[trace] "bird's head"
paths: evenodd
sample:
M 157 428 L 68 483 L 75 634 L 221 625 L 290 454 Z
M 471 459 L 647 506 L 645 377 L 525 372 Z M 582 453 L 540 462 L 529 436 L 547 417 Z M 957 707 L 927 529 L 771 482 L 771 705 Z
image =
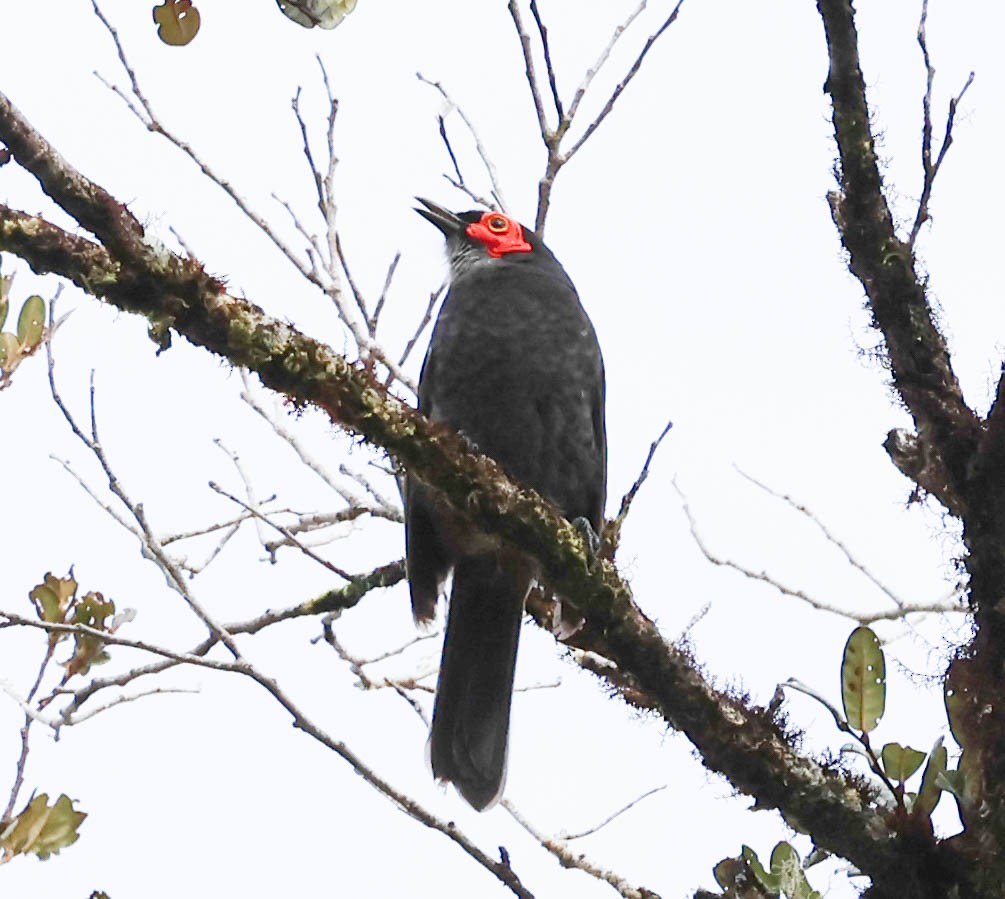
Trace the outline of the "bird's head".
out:
M 543 254 L 549 255 L 534 233 L 525 229 L 519 222 L 498 211 L 472 211 L 455 213 L 425 199 L 415 198 L 426 208 L 416 208 L 417 212 L 438 228 L 445 236 L 452 270 L 455 277 L 481 261 L 506 259 L 512 261 L 534 258 Z

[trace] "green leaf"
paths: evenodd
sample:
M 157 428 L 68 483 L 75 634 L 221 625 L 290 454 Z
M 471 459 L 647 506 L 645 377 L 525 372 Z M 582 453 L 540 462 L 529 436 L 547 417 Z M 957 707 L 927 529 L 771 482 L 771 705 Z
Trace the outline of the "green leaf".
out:
M 0 833 L 0 847 L 5 861 L 19 854 L 33 853 L 43 860 L 75 842 L 79 838 L 78 829 L 87 814 L 73 810 L 71 799 L 62 794 L 52 806 L 48 806 L 48 794 L 38 794 Z
M 771 866 L 772 874 L 778 878 L 781 889 L 788 899 L 817 899 L 821 895 L 811 888 L 805 875 L 800 857 L 794 847 L 784 841 L 776 844 L 771 857 Z
M 0 332 L 0 366 L 6 373 L 10 372 L 20 359 L 21 354 L 20 347 L 20 343 L 17 338 L 12 332 Z
M 944 700 L 949 724 L 952 735 L 961 748 L 966 748 L 967 742 L 965 738 L 964 725 L 965 715 L 967 706 L 972 704 L 972 694 L 968 689 L 956 690 L 949 688 L 948 680 L 944 685 Z
M 869 627 L 859 627 L 852 632 L 845 646 L 841 672 L 843 705 L 848 724 L 854 730 L 867 733 L 875 728 L 885 709 L 885 657 L 875 633 Z
M 166 44 L 173 46 L 184 46 L 191 42 L 198 32 L 201 22 L 200 15 L 197 9 L 192 5 L 191 0 L 165 0 L 165 2 L 153 8 L 153 18 L 158 27 L 158 37 Z
M 881 752 L 881 759 L 884 771 L 890 779 L 902 783 L 915 773 L 925 759 L 925 753 L 909 747 L 905 747 L 896 742 L 886 743 Z
M 741 851 L 741 857 L 746 863 L 756 878 L 764 888 L 770 891 L 778 892 L 780 885 L 780 879 L 772 872 L 770 873 L 764 869 L 755 852 L 748 845 L 743 845 Z
M 21 309 L 18 320 L 17 329 L 17 336 L 24 350 L 30 351 L 37 347 L 41 340 L 45 324 L 45 302 L 39 295 L 32 295 L 26 300 Z
M 936 777 L 936 784 L 943 790 L 952 794 L 964 819 L 976 808 L 983 798 L 980 791 L 982 773 L 980 769 L 980 753 L 963 750 L 958 758 L 956 769 L 939 772 Z
M 946 773 L 948 758 L 947 750 L 942 744 L 942 738 L 940 737 L 929 756 L 922 779 L 922 783 L 914 809 L 914 814 L 925 817 L 930 817 L 941 798 L 942 790 L 939 784 L 939 775 Z
M 943 790 L 951 793 L 959 800 L 966 800 L 966 781 L 965 772 L 956 768 L 955 770 L 946 770 L 938 773 L 935 779 L 936 785 Z

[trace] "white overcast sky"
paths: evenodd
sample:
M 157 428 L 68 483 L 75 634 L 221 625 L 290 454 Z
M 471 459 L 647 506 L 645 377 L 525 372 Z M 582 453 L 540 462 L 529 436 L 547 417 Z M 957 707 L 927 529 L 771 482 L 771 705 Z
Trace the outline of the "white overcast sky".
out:
M 743 480 L 734 466 L 803 501 L 905 600 L 935 599 L 951 588 L 956 545 L 935 509 L 905 508 L 910 489 L 880 447 L 889 428 L 909 424 L 886 388 L 857 283 L 847 274 L 824 196 L 834 183 L 822 24 L 811 0 L 689 0 L 609 119 L 558 180 L 546 239 L 574 280 L 599 333 L 607 364 L 611 515 L 667 418 L 675 422 L 627 526 L 620 561 L 644 610 L 673 638 L 709 603 L 689 638 L 710 673 L 766 702 L 778 682 L 794 676 L 838 699 L 837 661 L 851 625 L 707 563 L 691 539 L 673 479 L 686 494 L 711 549 L 837 605 L 880 608 L 885 598 L 805 521 Z M 458 209 L 472 205 L 441 179 L 448 166 L 434 120 L 443 103 L 414 73 L 442 82 L 472 119 L 497 166 L 512 214 L 532 223 L 543 150 L 505 2 L 364 0 L 338 30 L 309 32 L 283 19 L 270 0 L 200 0 L 204 27 L 191 47 L 172 50 L 156 40 L 147 0 L 104 0 L 147 94 L 163 119 L 299 248 L 300 242 L 273 192 L 310 219 L 315 208 L 289 101 L 299 84 L 315 139 L 322 139 L 325 104 L 315 54 L 321 54 L 341 103 L 337 129 L 339 216 L 352 274 L 372 298 L 395 251 L 404 255 L 388 300 L 387 345 L 400 347 L 444 272 L 441 237 L 410 209 L 417 194 Z M 175 675 L 170 685 L 199 685 L 202 693 L 153 697 L 97 717 L 54 742 L 36 733 L 26 789 L 70 794 L 89 815 L 78 843 L 47 863 L 20 858 L 0 870 L 0 891 L 13 898 L 84 897 L 100 887 L 114 899 L 186 895 L 486 897 L 510 894 L 444 840 L 399 813 L 334 756 L 311 741 L 256 687 L 201 672 Z M 788 830 L 702 769 L 685 739 L 629 711 L 564 661 L 548 636 L 527 625 L 517 680 L 525 685 L 562 678 L 562 687 L 517 694 L 507 795 L 545 832 L 584 828 L 653 786 L 669 787 L 576 848 L 667 898 L 712 885 L 711 866 L 747 842 L 765 857 Z M 77 168 L 122 199 L 169 245 L 173 226 L 210 270 L 248 298 L 340 349 L 345 341 L 332 311 L 247 220 L 174 149 L 144 130 L 93 73 L 126 84 L 109 38 L 84 0 L 6 4 L 0 17 L 0 88 Z M 94 368 L 103 443 L 121 479 L 163 533 L 197 526 L 233 511 L 206 487 L 211 478 L 236 491 L 241 485 L 214 437 L 238 452 L 258 491 L 303 508 L 331 509 L 333 500 L 240 401 L 238 376 L 183 341 L 157 359 L 142 322 L 67 290 L 61 308 L 75 310 L 56 338 L 57 377 L 74 411 L 86 414 L 88 372 Z M 935 127 L 940 136 L 948 97 L 976 70 L 919 248 L 967 396 L 984 412 L 1002 355 L 1005 313 L 1000 294 L 1005 11 L 993 3 L 933 0 L 928 29 L 936 68 Z M 27 610 L 26 593 L 50 569 L 139 611 L 129 633 L 185 649 L 202 634 L 130 539 L 49 456 L 65 459 L 97 490 L 103 481 L 48 400 L 42 360 L 29 360 L 0 399 L 3 607 Z M 316 635 L 316 622 L 299 622 L 248 642 L 248 652 L 335 735 L 438 814 L 456 819 L 488 852 L 502 844 L 535 896 L 610 896 L 610 888 L 560 867 L 524 836 L 501 808 L 479 817 L 433 785 L 424 765 L 421 723 L 395 696 L 364 694 Z M 858 0 L 863 62 L 897 216 L 911 217 L 921 181 L 919 138 L 924 73 L 915 39 L 920 2 Z M 193 586 L 222 620 L 294 603 L 334 585 L 324 570 L 290 558 L 269 567 L 249 530 Z M 633 3 L 542 2 L 565 100 Z M 939 697 L 893 666 L 890 709 L 879 736 L 927 749 L 944 728 Z M 412 632 L 403 586 L 346 615 L 340 633 L 361 654 L 392 645 Z M 937 676 L 964 622 L 933 621 L 891 648 L 912 672 Z M 0 631 L 0 676 L 23 693 L 31 684 L 42 638 Z M 615 54 L 584 114 L 596 110 L 671 4 L 654 2 Z M 400 557 L 401 530 L 379 527 L 331 555 L 351 571 Z M 312 414 L 288 420 L 319 459 L 343 460 L 349 442 Z M 787 707 L 814 749 L 842 745 L 825 710 L 798 696 Z M 0 796 L 5 798 L 18 751 L 18 708 L 0 695 Z M 53 214 L 34 183 L 11 165 L 0 170 L 0 196 L 13 207 Z M 4 271 L 18 270 L 14 300 L 55 286 L 5 256 Z M 457 117 L 448 120 L 467 171 L 485 189 Z M 843 877 L 822 871 L 814 885 L 834 896 L 853 895 Z

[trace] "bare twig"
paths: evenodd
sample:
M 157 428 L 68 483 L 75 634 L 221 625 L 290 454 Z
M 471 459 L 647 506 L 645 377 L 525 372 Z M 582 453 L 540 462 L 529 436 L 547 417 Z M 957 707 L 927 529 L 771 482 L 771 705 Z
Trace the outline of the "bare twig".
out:
M 659 38 L 676 20 L 684 0 L 678 0 L 670 14 L 657 30 L 650 35 L 629 70 L 617 85 L 602 109 L 593 120 L 582 135 L 564 155 L 565 162 L 569 160 L 580 149 L 613 109 L 616 102 L 628 85 L 638 72 L 646 56 Z
M 240 398 L 254 410 L 297 455 L 302 462 L 353 509 L 361 510 L 347 515 L 335 513 L 334 521 L 346 520 L 359 514 L 365 514 L 399 523 L 403 521 L 400 505 L 385 497 L 364 479 L 345 468 L 341 474 L 363 485 L 375 502 L 367 502 L 344 483 L 334 477 L 328 467 L 311 454 L 297 435 L 285 426 L 283 419 L 275 415 L 261 402 L 246 373 L 242 370 L 241 375 L 244 388 Z M 298 528 L 290 527 L 291 532 L 296 533 Z
M 340 474 L 350 479 L 364 489 L 373 500 L 380 509 L 399 511 L 399 506 L 375 486 L 372 481 L 361 472 L 351 469 L 346 464 L 340 464 L 339 469 Z M 403 518 L 399 517 L 392 520 L 402 522 Z M 385 473 L 383 469 L 377 468 L 381 473 Z
M 547 31 L 539 12 L 537 0 L 530 0 L 530 9 L 535 21 L 539 35 L 554 106 L 559 120 L 563 118 L 563 106 L 557 86 L 556 77 L 551 57 Z
M 389 266 L 381 292 L 372 315 L 368 321 L 368 327 L 371 338 L 375 337 L 380 315 L 383 310 L 390 287 L 396 270 L 401 258 L 401 252 L 396 252 Z
M 667 789 L 665 784 L 649 790 L 634 799 L 596 824 L 589 828 L 573 833 L 564 832 L 559 835 L 560 840 L 570 841 L 594 834 L 650 796 Z
M 509 0 L 507 7 L 514 24 L 521 46 L 525 67 L 526 79 L 530 88 L 538 120 L 539 128 L 542 137 L 552 134 L 545 111 L 539 80 L 536 74 L 530 35 L 523 23 L 517 0 Z
M 673 426 L 672 422 L 668 421 L 664 428 L 651 444 L 645 460 L 639 475 L 628 492 L 623 497 L 619 511 L 618 519 L 623 520 L 642 485 L 648 477 L 649 469 L 658 448 Z
M 564 839 L 548 836 L 539 830 L 507 799 L 503 799 L 500 804 L 522 828 L 536 840 L 540 845 L 557 859 L 563 867 L 574 868 L 610 885 L 617 893 L 626 899 L 659 899 L 658 894 L 646 888 L 630 884 L 626 879 L 612 871 L 601 867 L 587 858 L 581 852 L 572 850 Z
M 229 634 L 195 598 L 187 588 L 183 574 L 177 562 L 171 559 L 150 527 L 142 505 L 131 501 L 110 465 L 98 434 L 93 371 L 90 380 L 90 436 L 84 433 L 63 401 L 57 389 L 55 379 L 55 364 L 51 346 L 48 342 L 46 347 L 50 393 L 54 402 L 75 435 L 95 457 L 108 480 L 109 490 L 127 510 L 133 520 L 132 524 L 118 515 L 114 516 L 127 530 L 139 539 L 144 556 L 152 560 L 160 567 L 168 582 L 209 629 L 218 636 L 237 659 L 241 656 Z
M 194 688 L 174 687 L 154 687 L 131 694 L 123 694 L 102 704 L 90 708 L 86 711 L 74 715 L 68 719 L 63 719 L 60 724 L 70 726 L 79 724 L 112 708 L 151 696 L 182 694 L 198 694 L 199 690 Z
M 267 237 L 304 277 L 323 290 L 329 287 L 317 279 L 317 273 L 289 247 L 262 216 L 255 212 L 230 183 L 216 174 L 191 146 L 163 126 L 141 88 L 134 70 L 128 60 L 117 31 L 105 16 L 96 0 L 92 0 L 92 6 L 96 15 L 112 38 L 121 64 L 129 79 L 132 92 L 139 102 L 139 108 L 127 99 L 125 93 L 118 89 L 113 91 L 125 101 L 130 110 L 148 130 L 161 135 L 187 156 L 199 168 L 201 172 L 227 194 L 249 220 Z
M 162 545 L 167 546 L 173 543 L 187 540 L 215 533 L 221 530 L 227 530 L 228 532 L 245 521 L 249 520 L 253 517 L 248 513 L 242 513 L 229 519 L 189 530 L 168 535 L 161 538 Z
M 652 442 L 638 477 L 623 497 L 617 515 L 604 529 L 603 539 L 609 548 L 605 553 L 605 557 L 612 557 L 616 551 L 620 540 L 621 529 L 637 494 L 648 477 L 650 466 L 660 445 L 673 426 L 669 420 L 656 439 Z
M 477 130 L 462 108 L 456 103 L 440 82 L 434 81 L 417 72 L 416 76 L 422 82 L 434 88 L 441 96 L 447 106 L 447 113 L 456 112 L 474 142 L 476 150 L 491 184 L 491 202 L 480 196 L 468 188 L 464 179 L 447 135 L 443 115 L 438 117 L 441 138 L 445 145 L 456 174 L 456 181 L 448 177 L 448 181 L 455 187 L 463 191 L 476 202 L 484 206 L 506 212 L 508 208 L 504 198 L 496 168 L 483 143 Z
M 253 635 L 279 622 L 351 608 L 372 590 L 392 586 L 404 579 L 404 560 L 398 560 L 363 574 L 353 576 L 348 584 L 288 608 L 275 611 L 269 610 L 251 619 L 227 624 L 225 630 L 232 635 Z M 179 664 L 178 660 L 168 659 L 132 669 L 124 673 L 106 678 L 96 678 L 85 686 L 72 691 L 73 699 L 63 714 L 65 721 L 93 696 L 105 689 L 124 686 L 140 678 L 160 673 Z M 210 635 L 188 652 L 191 656 L 202 657 L 220 642 L 216 636 Z
M 264 217 L 255 212 L 231 184 L 215 172 L 191 146 L 163 125 L 141 88 L 137 77 L 128 60 L 117 32 L 102 12 L 96 0 L 91 1 L 96 14 L 112 38 L 120 60 L 139 105 L 133 104 L 122 90 L 110 86 L 148 130 L 161 135 L 187 156 L 201 172 L 228 195 L 246 217 L 258 227 L 305 278 L 332 299 L 343 322 L 349 329 L 362 357 L 372 357 L 385 366 L 393 377 L 414 390 L 414 384 L 387 355 L 382 348 L 371 340 L 363 324 L 350 311 L 343 300 L 339 265 L 350 282 L 351 291 L 365 323 L 368 317 L 362 295 L 351 281 L 339 243 L 335 222 L 334 177 L 337 159 L 334 153 L 334 130 L 338 107 L 323 64 L 321 70 L 329 101 L 329 113 L 327 135 L 328 162 L 325 174 L 321 176 L 311 151 L 304 124 L 294 99 L 294 109 L 304 137 L 304 149 L 319 196 L 319 207 L 325 221 L 328 238 L 327 263 L 323 277 L 309 250 L 307 260 L 302 259 L 277 233 Z M 316 243 L 294 215 L 294 222 L 298 231 L 308 239 L 309 247 L 317 252 Z
M 424 314 L 411 338 L 408 341 L 398 362 L 399 366 L 403 365 L 410 355 L 421 336 L 432 320 L 432 316 L 433 310 L 446 289 L 446 282 L 434 291 L 430 293 L 429 299 Z
M 930 218 L 929 205 L 935 180 L 953 140 L 953 127 L 957 108 L 964 95 L 974 81 L 975 73 L 971 71 L 963 87 L 956 96 L 950 100 L 942 144 L 934 163 L 932 159 L 932 141 L 933 131 L 931 111 L 932 94 L 936 70 L 932 63 L 927 43 L 927 28 L 928 0 L 923 0 L 921 14 L 917 34 L 917 40 L 921 50 L 926 71 L 926 88 L 923 99 L 922 157 L 923 173 L 923 185 L 916 215 L 907 243 L 909 247 L 913 247 L 924 223 Z
M 648 0 L 642 0 L 621 25 L 615 28 L 609 41 L 592 67 L 588 69 L 567 110 L 563 111 L 551 58 L 546 29 L 534 0 L 530 4 L 541 41 L 548 83 L 557 117 L 554 127 L 549 124 L 544 101 L 544 90 L 535 68 L 531 36 L 524 25 L 517 0 L 509 0 L 508 9 L 520 42 L 524 61 L 526 79 L 529 86 L 538 120 L 540 134 L 548 154 L 545 171 L 539 182 L 537 213 L 535 219 L 535 232 L 543 234 L 554 183 L 559 171 L 580 149 L 612 111 L 618 99 L 640 69 L 645 58 L 654 44 L 677 18 L 683 1 L 678 2 L 662 25 L 649 37 L 626 74 L 616 86 L 599 112 L 569 149 L 562 150 L 562 142 L 572 125 L 581 104 L 596 76 L 605 65 L 613 49 L 631 24 L 646 9 Z
M 822 522 L 818 516 L 805 505 L 788 495 L 773 489 L 734 465 L 735 470 L 746 480 L 769 495 L 785 503 L 811 522 L 822 533 L 826 540 L 840 551 L 850 565 L 865 577 L 883 593 L 884 593 L 897 608 L 903 608 L 906 604 L 893 590 L 884 583 L 862 562 L 856 557 L 842 540 L 838 537 Z
M 885 587 L 862 565 L 855 560 L 837 539 L 833 537 L 819 521 L 814 520 L 832 543 L 841 548 L 852 565 L 892 599 L 894 607 L 870 613 L 856 613 L 816 598 L 801 589 L 790 587 L 765 571 L 757 571 L 732 560 L 713 553 L 699 533 L 697 523 L 686 497 L 675 480 L 673 485 L 681 499 L 683 510 L 688 521 L 690 532 L 698 548 L 708 561 L 717 566 L 732 569 L 747 578 L 765 583 L 784 595 L 800 600 L 815 609 L 832 613 L 864 625 L 869 625 L 879 621 L 901 621 L 913 614 L 942 614 L 954 612 L 961 613 L 967 610 L 958 602 L 942 599 L 919 603 L 909 603 L 897 597 Z M 812 519 L 812 514 L 806 511 Z
M 300 540 L 288 529 L 272 520 L 255 508 L 230 493 L 214 482 L 210 481 L 208 486 L 220 495 L 228 499 L 243 508 L 258 520 L 274 529 L 283 536 L 286 541 L 297 548 L 306 556 L 324 567 L 340 578 L 347 581 L 351 579 L 351 575 L 343 569 L 337 566 L 320 556 Z
M 472 842 L 454 823 L 438 818 L 413 799 L 394 787 L 380 776 L 343 742 L 334 738 L 305 715 L 274 679 L 268 676 L 243 658 L 224 661 L 177 651 L 145 641 L 127 638 L 83 625 L 45 622 L 1 611 L 0 616 L 12 624 L 39 629 L 48 633 L 86 636 L 108 644 L 122 646 L 160 656 L 166 659 L 208 669 L 239 674 L 251 679 L 264 689 L 293 719 L 294 726 L 336 753 L 373 787 L 413 819 L 443 834 L 479 864 L 495 876 L 516 895 L 525 899 L 534 899 L 507 861 L 495 861 Z
M 33 705 L 33 701 L 39 690 L 44 676 L 55 650 L 55 641 L 49 640 L 34 683 L 23 701 L 3 683 L 4 691 L 18 702 L 25 714 L 24 722 L 20 731 L 20 750 L 15 769 L 15 775 L 7 805 L 0 818 L 0 822 L 6 822 L 12 814 L 24 782 L 24 774 L 29 752 L 29 743 L 31 726 L 39 717 L 40 713 Z

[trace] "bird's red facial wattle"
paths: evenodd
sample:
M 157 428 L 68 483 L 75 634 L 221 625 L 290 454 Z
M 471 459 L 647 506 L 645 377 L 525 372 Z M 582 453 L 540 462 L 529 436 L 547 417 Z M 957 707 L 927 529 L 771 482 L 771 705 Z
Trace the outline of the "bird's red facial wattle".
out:
M 509 253 L 520 252 L 531 252 L 534 248 L 525 240 L 522 225 L 499 212 L 485 212 L 479 221 L 468 225 L 465 231 L 468 236 L 482 243 L 491 257 L 499 258 Z

